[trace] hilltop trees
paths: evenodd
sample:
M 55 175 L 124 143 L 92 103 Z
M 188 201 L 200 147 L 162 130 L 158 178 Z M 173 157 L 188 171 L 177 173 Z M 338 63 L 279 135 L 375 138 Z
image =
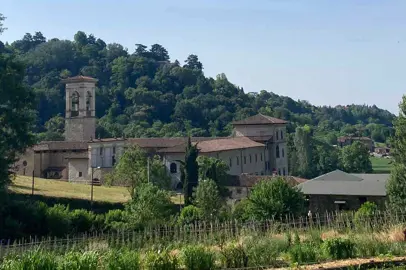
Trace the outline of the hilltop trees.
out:
M 350 145 L 346 146 L 342 149 L 341 160 L 344 171 L 352 173 L 368 173 L 372 172 L 372 165 L 370 159 L 369 151 L 365 145 L 361 142 L 357 141 Z

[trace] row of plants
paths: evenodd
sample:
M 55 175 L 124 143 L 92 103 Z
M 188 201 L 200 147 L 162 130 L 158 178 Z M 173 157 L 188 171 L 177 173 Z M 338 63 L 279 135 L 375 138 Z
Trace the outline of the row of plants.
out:
M 288 233 L 284 235 L 275 235 L 264 237 L 253 235 L 242 237 L 238 240 L 221 245 L 208 246 L 198 245 L 190 245 L 161 247 L 157 246 L 139 250 L 106 248 L 100 243 L 92 250 L 72 250 L 66 253 L 40 249 L 23 253 L 19 255 L 10 255 L 5 257 L 0 265 L 0 270 L 29 269 L 152 269 L 176 269 L 207 270 L 211 269 L 253 267 L 283 267 L 295 265 L 312 264 L 327 261 L 354 258 L 385 256 L 390 260 L 391 256 L 406 255 L 406 244 L 398 239 L 377 234 L 351 235 L 336 235 L 332 237 L 323 239 L 323 233 L 313 232 L 301 235 Z M 384 232 L 388 234 L 392 232 Z

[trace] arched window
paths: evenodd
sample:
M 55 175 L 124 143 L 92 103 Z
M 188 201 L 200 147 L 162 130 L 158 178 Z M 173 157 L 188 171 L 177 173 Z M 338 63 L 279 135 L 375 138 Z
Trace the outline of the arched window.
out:
M 86 111 L 89 112 L 91 111 L 91 97 L 92 97 L 90 92 L 88 90 L 86 97 Z
M 71 116 L 74 117 L 79 115 L 79 96 L 78 92 L 73 92 L 72 96 L 71 97 Z
M 170 172 L 173 173 L 177 173 L 177 164 L 175 163 L 171 163 L 170 166 Z
M 280 156 L 279 149 L 280 151 L 279 146 L 276 146 L 276 158 L 279 158 Z

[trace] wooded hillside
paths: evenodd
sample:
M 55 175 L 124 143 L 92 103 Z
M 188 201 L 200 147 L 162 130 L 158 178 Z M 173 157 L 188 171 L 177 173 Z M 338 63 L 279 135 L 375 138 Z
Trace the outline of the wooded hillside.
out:
M 288 97 L 258 89 L 248 89 L 258 93 L 248 93 L 228 80 L 225 74 L 220 74 L 215 78 L 207 78 L 203 72 L 203 65 L 199 60 L 197 55 L 190 54 L 186 60 L 171 60 L 169 53 L 162 45 L 154 44 L 148 47 L 141 44 L 136 44 L 128 50 L 118 43 L 106 44 L 103 40 L 79 31 L 75 35 L 73 40 L 46 39 L 41 33 L 27 34 L 20 40 L 1 46 L 3 50 L 16 52 L 27 66 L 26 83 L 35 90 L 38 106 L 36 133 L 40 133 L 39 139 L 55 140 L 62 139 L 64 107 L 64 86 L 60 79 L 80 74 L 97 78 L 98 82 L 97 97 L 98 137 L 124 136 L 130 137 L 183 136 L 189 133 L 193 136 L 228 136 L 231 131 L 230 121 L 250 116 L 259 112 L 290 121 L 289 131 L 294 131 L 296 126 L 310 125 L 314 127 L 314 135 L 322 137 L 330 143 L 334 143 L 337 136 L 357 132 L 383 143 L 388 137 L 394 116 L 389 111 L 380 109 L 375 106 L 357 105 L 330 107 L 316 107 L 305 101 L 296 101 Z

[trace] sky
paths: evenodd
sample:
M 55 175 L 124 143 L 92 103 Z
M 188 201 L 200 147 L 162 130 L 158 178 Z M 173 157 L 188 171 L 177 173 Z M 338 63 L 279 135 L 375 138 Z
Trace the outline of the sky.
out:
M 3 42 L 21 39 L 26 32 L 41 31 L 46 38 L 73 39 L 74 34 L 79 30 L 92 34 L 108 43 L 120 43 L 132 53 L 137 43 L 148 45 L 159 43 L 168 50 L 172 60 L 184 61 L 189 54 L 197 54 L 203 65 L 206 76 L 214 77 L 220 73 L 225 73 L 231 82 L 243 88 L 247 92 L 269 91 L 296 99 L 306 100 L 316 105 L 374 104 L 397 114 L 399 103 L 406 89 L 406 1 L 402 0 L 317 0 L 143 0 L 97 0 L 1 0 L 0 13 L 7 17 L 5 25 L 8 29 L 0 38 Z

